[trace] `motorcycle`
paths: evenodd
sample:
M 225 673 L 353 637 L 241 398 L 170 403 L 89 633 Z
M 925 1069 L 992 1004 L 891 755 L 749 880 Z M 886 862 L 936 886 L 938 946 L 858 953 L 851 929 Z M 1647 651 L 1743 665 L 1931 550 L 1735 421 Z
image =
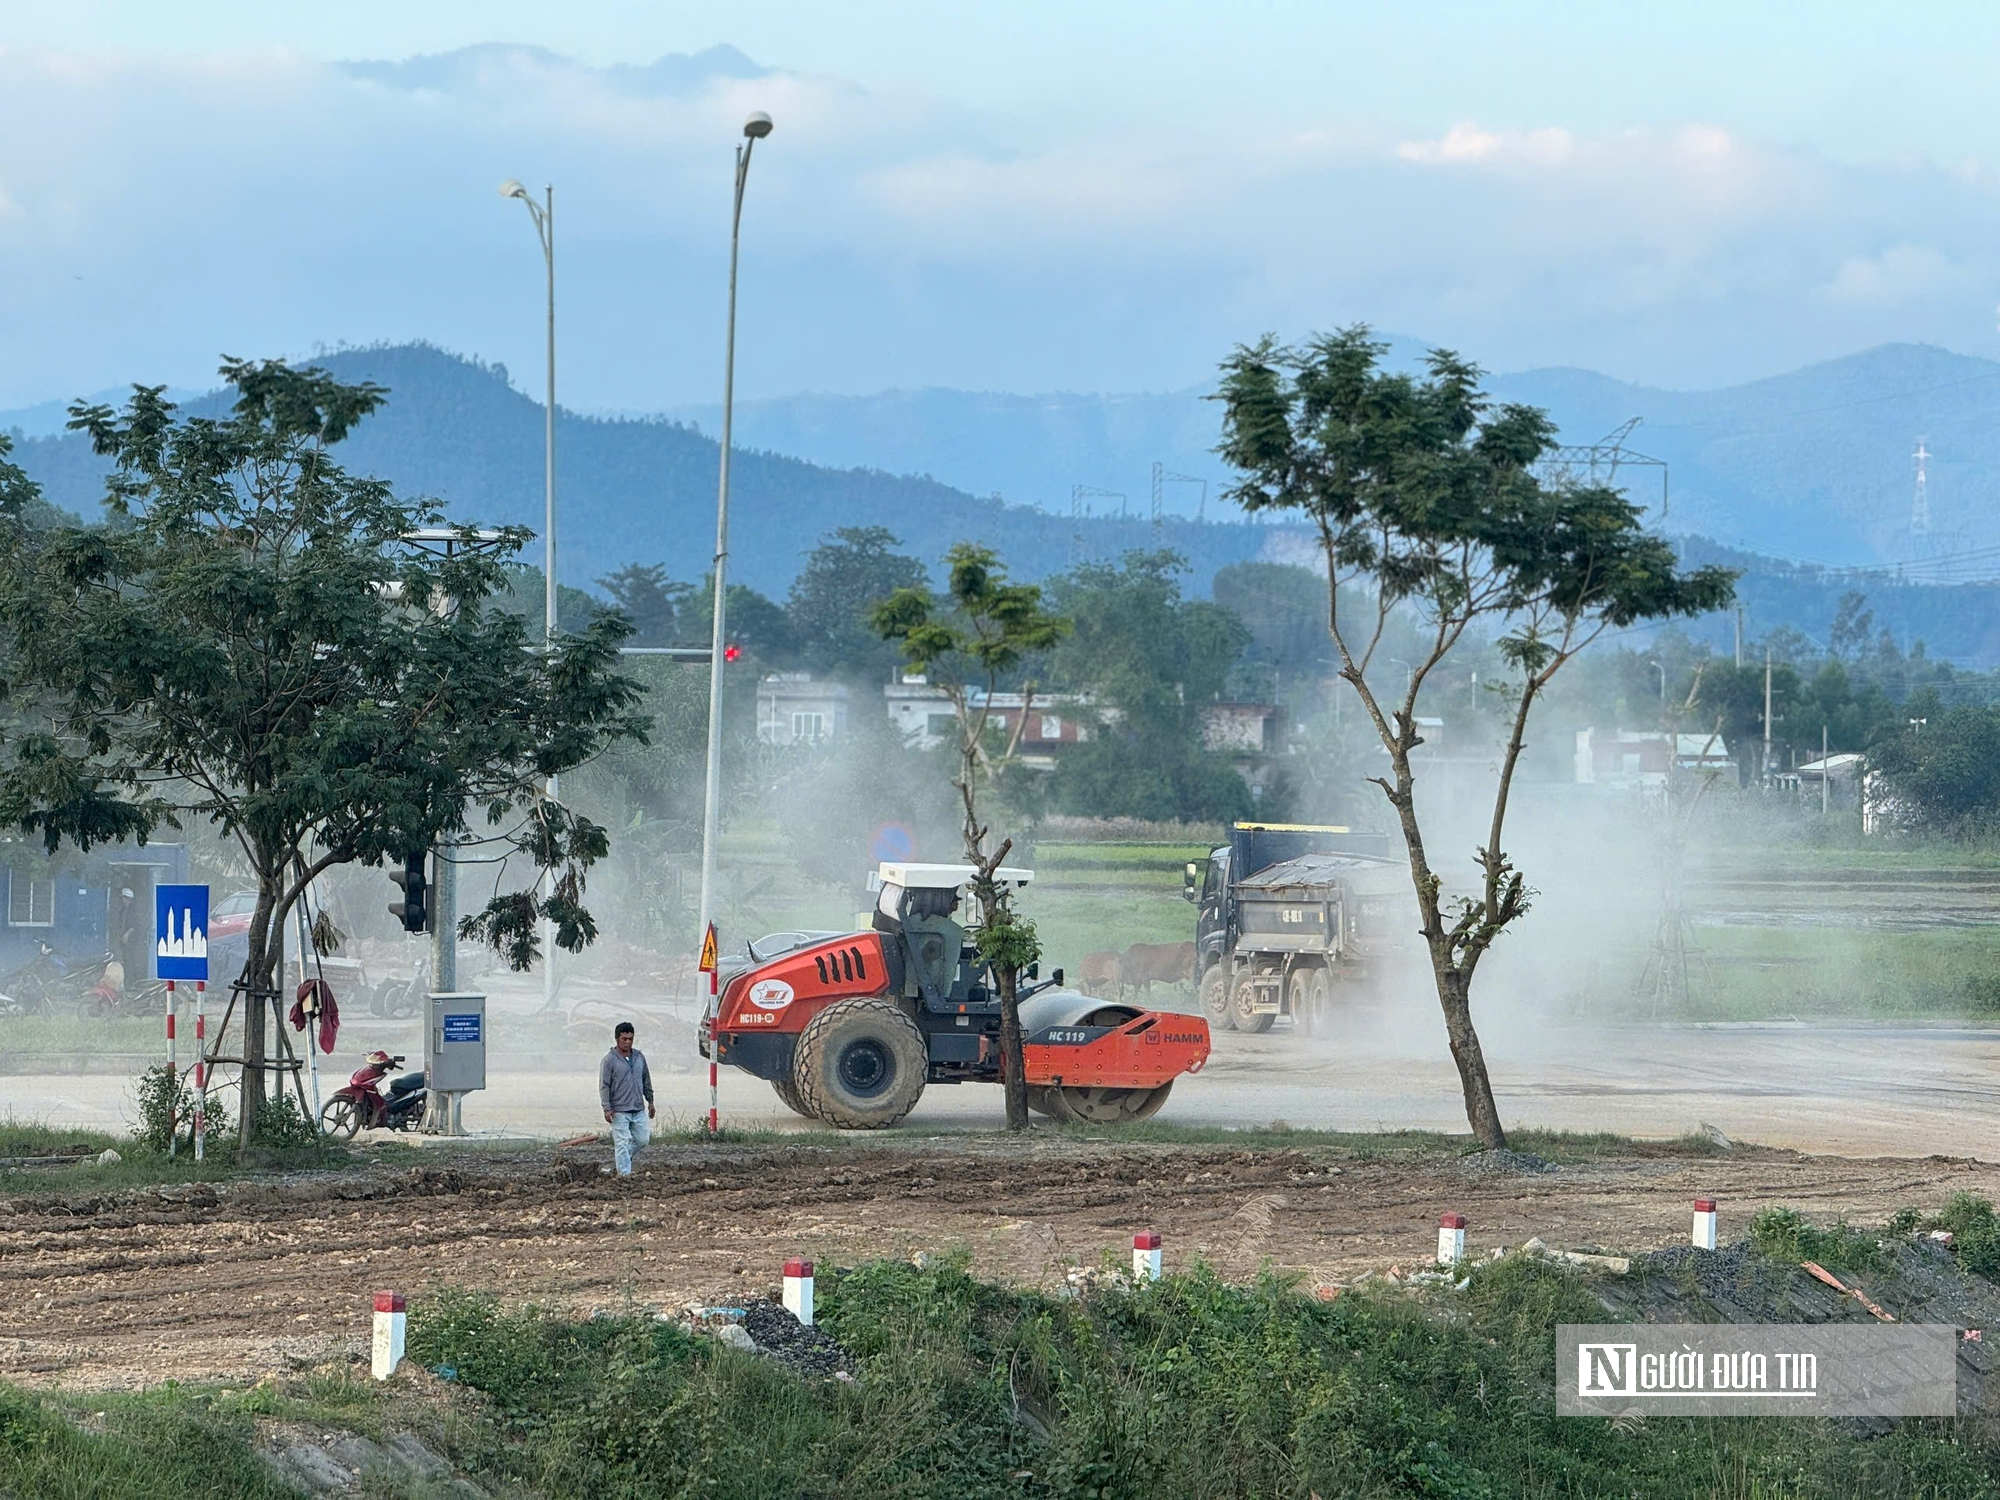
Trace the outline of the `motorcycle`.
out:
M 404 1074 L 391 1082 L 386 1095 L 377 1088 L 383 1078 L 406 1059 L 378 1050 L 367 1055 L 363 1067 L 352 1074 L 346 1086 L 335 1093 L 322 1109 L 321 1124 L 323 1135 L 335 1139 L 352 1139 L 362 1128 L 383 1128 L 406 1132 L 421 1123 L 424 1111 L 426 1074 L 422 1071 Z

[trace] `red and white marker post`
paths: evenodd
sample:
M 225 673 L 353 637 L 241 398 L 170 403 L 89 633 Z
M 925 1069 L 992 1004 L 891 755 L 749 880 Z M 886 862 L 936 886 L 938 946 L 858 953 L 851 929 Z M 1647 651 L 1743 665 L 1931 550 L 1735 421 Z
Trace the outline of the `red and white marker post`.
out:
M 177 1064 L 175 981 L 166 980 L 166 1037 L 169 1063 L 168 1124 L 170 1158 L 177 1155 L 177 1121 L 175 1106 L 178 1101 L 180 1077 Z
M 700 971 L 708 973 L 710 996 L 707 1013 L 710 1097 L 708 1128 L 711 1138 L 719 1133 L 719 1068 L 716 1034 L 719 1012 L 718 984 L 719 956 L 716 928 L 712 921 L 706 930 L 700 956 Z M 800 1319 L 809 1323 L 810 1317 Z
M 1133 1234 L 1132 1273 L 1134 1282 L 1157 1281 L 1162 1276 L 1162 1237 L 1159 1232 L 1150 1230 Z
M 196 981 L 195 1039 L 197 1046 L 197 1059 L 195 1067 L 196 1096 L 194 1114 L 193 1147 L 194 1158 L 198 1163 L 205 1158 L 205 1102 L 207 1082 L 207 1060 L 205 1046 L 205 1016 L 204 1011 L 205 981 Z
M 803 1325 L 812 1327 L 814 1320 L 814 1263 L 800 1258 L 793 1258 L 786 1261 L 784 1266 L 782 1304 Z
M 372 1358 L 372 1375 L 378 1381 L 385 1381 L 392 1376 L 404 1356 L 406 1325 L 406 1298 L 401 1292 L 379 1291 L 374 1294 Z
M 1694 1199 L 1691 1238 L 1693 1247 L 1714 1251 L 1717 1247 L 1717 1201 L 1711 1197 Z
M 1448 1212 L 1440 1216 L 1437 1247 L 1437 1263 L 1453 1267 L 1463 1261 L 1465 1253 L 1465 1233 L 1467 1220 L 1464 1215 L 1454 1212 Z

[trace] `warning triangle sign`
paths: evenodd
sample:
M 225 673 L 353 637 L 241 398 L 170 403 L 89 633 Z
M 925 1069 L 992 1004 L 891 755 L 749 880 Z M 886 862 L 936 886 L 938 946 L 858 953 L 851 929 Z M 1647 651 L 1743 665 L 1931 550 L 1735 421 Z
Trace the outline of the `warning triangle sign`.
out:
M 711 973 L 716 972 L 718 965 L 718 946 L 716 929 L 713 923 L 709 923 L 702 945 L 698 968 L 698 972 Z

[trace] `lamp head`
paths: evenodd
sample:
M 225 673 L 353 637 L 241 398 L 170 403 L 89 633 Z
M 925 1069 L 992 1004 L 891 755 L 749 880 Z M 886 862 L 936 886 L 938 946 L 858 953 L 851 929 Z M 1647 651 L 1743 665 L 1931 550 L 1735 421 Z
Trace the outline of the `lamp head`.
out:
M 771 117 L 761 110 L 748 115 L 743 127 L 743 135 L 752 140 L 764 138 L 771 134 L 774 127 Z
M 517 199 L 527 199 L 529 195 L 524 185 L 519 180 L 509 179 L 501 185 L 499 191 L 503 198 Z

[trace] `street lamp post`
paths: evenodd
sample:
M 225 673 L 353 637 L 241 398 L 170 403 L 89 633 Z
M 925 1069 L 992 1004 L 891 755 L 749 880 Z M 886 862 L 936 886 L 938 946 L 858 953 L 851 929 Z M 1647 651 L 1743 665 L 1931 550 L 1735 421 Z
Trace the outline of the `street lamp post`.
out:
M 770 134 L 774 124 L 767 114 L 755 111 L 743 123 L 743 142 L 737 147 L 731 233 L 716 539 L 712 578 L 712 625 L 706 771 L 698 929 L 704 935 L 713 919 L 719 834 L 720 766 L 720 726 L 722 706 L 722 678 L 725 656 L 725 576 L 733 407 L 733 375 L 739 233 L 746 180 L 754 143 Z
M 530 215 L 544 254 L 547 286 L 546 343 L 544 570 L 545 578 L 545 648 L 552 656 L 558 619 L 558 595 L 556 571 L 555 445 L 556 432 L 555 279 L 553 252 L 553 185 L 545 185 L 545 201 L 539 205 L 520 181 L 510 179 L 499 189 L 503 197 L 522 200 Z M 554 924 L 545 918 L 543 925 L 543 1009 L 553 1009 L 555 998 L 554 951 Z M 558 777 L 548 778 L 547 795 L 552 802 L 558 795 Z

